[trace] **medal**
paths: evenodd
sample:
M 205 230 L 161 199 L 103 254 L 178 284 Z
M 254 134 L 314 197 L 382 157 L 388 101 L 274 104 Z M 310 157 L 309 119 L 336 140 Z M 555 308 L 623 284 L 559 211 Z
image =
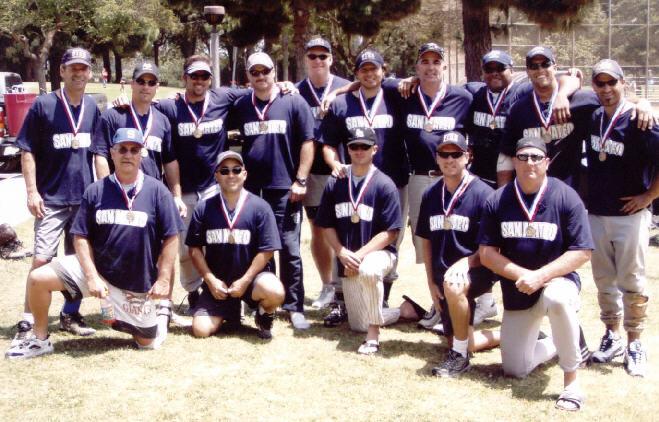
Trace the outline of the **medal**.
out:
M 132 224 L 135 218 L 135 216 L 132 210 L 129 210 L 126 215 L 126 218 L 129 224 Z
M 367 109 L 366 104 L 366 100 L 363 95 L 362 90 L 363 89 L 359 89 L 358 96 L 362 112 L 370 128 L 373 128 L 374 120 L 378 109 L 383 99 L 383 90 L 380 88 L 374 100 L 370 110 Z
M 435 110 L 441 103 L 446 94 L 447 90 L 447 84 L 442 82 L 439 90 L 435 95 L 429 107 L 427 105 L 425 100 L 424 95 L 420 86 L 417 89 L 418 97 L 425 115 L 426 119 L 423 127 L 425 131 L 430 132 L 433 130 L 432 118 L 431 117 Z
M 62 104 L 69 123 L 72 131 L 73 137 L 71 143 L 71 149 L 78 149 L 80 146 L 80 140 L 78 139 L 78 135 L 83 119 L 85 108 L 85 97 L 83 94 L 81 101 L 81 107 L 77 122 L 75 122 L 73 118 L 73 114 L 70 107 L 68 97 L 67 99 L 65 89 L 61 89 L 59 99 Z
M 327 84 L 320 98 L 317 97 L 316 91 L 308 77 L 306 80 L 307 84 L 312 95 L 315 101 L 317 106 L 321 106 L 324 99 L 328 93 L 330 89 L 333 82 L 334 75 L 330 74 L 328 78 Z
M 259 124 L 259 131 L 263 133 L 264 133 L 267 131 L 268 127 L 268 125 L 266 121 L 260 121 Z
M 195 128 L 192 133 L 192 136 L 197 139 L 202 138 L 203 132 L 200 127 L 201 122 L 206 112 L 209 105 L 209 92 L 206 92 L 204 100 L 202 107 L 202 111 L 201 116 L 197 117 L 197 116 L 190 106 L 188 102 L 185 93 L 183 96 L 183 100 L 189 112 L 189 114 L 194 124 Z
M 493 102 L 492 99 L 494 95 L 488 88 L 486 94 L 486 99 L 488 107 L 491 113 L 492 119 L 490 123 L 489 128 L 493 130 L 497 128 L 496 117 L 503 104 L 505 98 L 508 92 L 514 83 L 515 82 L 511 82 L 498 96 L 496 101 Z
M 144 158 L 148 157 L 148 151 L 146 147 L 142 148 L 141 149 L 141 156 Z
M 352 223 L 356 224 L 360 222 L 360 218 L 357 212 L 358 211 L 354 211 L 351 215 L 351 219 L 350 217 Z M 349 183 L 351 183 L 350 181 Z
M 445 216 L 443 222 L 443 229 L 448 231 L 452 229 L 452 225 L 448 217 Z
M 530 222 L 526 230 L 526 236 L 529 237 L 535 237 L 536 233 L 536 231 L 534 227 L 533 227 Z
M 557 94 L 558 90 L 556 88 L 553 92 L 546 111 L 546 116 L 541 110 L 540 103 L 535 91 L 532 92 L 533 102 L 534 108 L 537 116 L 540 121 L 541 125 L 541 137 L 545 143 L 549 143 L 552 141 L 552 137 L 550 127 L 552 116 L 552 112 L 554 104 Z
M 244 189 L 241 190 L 233 215 L 232 219 L 227 208 L 225 199 L 220 189 L 219 194 L 219 202 L 220 200 L 222 214 L 227 224 L 229 233 L 227 237 L 227 242 L 232 245 L 236 243 L 236 237 L 237 233 L 234 231 L 234 227 L 244 207 L 244 205 L 248 197 L 247 191 Z
M 231 244 L 235 244 L 235 239 L 234 234 L 232 229 L 229 233 L 228 239 L 228 243 Z
M 144 148 L 142 148 L 142 157 L 148 157 L 148 152 L 146 147 L 148 138 L 152 129 L 153 123 L 153 114 L 151 111 L 151 105 L 149 108 L 146 126 L 143 128 L 136 112 L 133 106 L 133 104 L 131 101 L 130 108 L 131 116 L 133 120 L 135 128 L 137 128 L 141 133 L 143 137 L 144 141 Z
M 457 204 L 459 199 L 465 192 L 468 186 L 473 179 L 473 178 L 468 172 L 462 179 L 460 183 L 456 189 L 454 194 L 446 205 L 446 201 L 445 197 L 447 189 L 444 181 L 443 180 L 444 185 L 442 187 L 442 208 L 444 212 L 443 229 L 449 231 L 447 230 L 452 230 L 453 226 L 450 220 L 453 210 Z
M 496 121 L 494 120 L 494 116 L 489 126 L 492 130 L 496 129 L 497 127 Z
M 423 127 L 426 132 L 432 132 L 433 128 L 433 125 L 431 121 L 427 121 L 424 123 L 424 127 Z
M 71 148 L 74 149 L 78 149 L 80 145 L 78 138 L 74 136 L 71 142 Z
M 620 116 L 627 108 L 626 106 L 626 102 L 623 98 L 616 108 L 614 113 L 611 118 L 611 120 L 605 130 L 603 130 L 605 113 L 603 110 L 600 119 L 600 126 L 599 133 L 600 137 L 599 144 L 599 152 L 598 157 L 600 162 L 606 161 L 607 155 L 605 145 L 606 145 L 606 141 L 610 136 L 611 132 Z
M 135 199 L 141 190 L 143 186 L 144 178 L 144 174 L 142 170 L 138 170 L 137 180 L 135 184 L 134 195 L 130 198 L 121 182 L 117 178 L 115 172 L 110 176 L 112 181 L 116 183 L 120 190 L 122 194 L 124 200 L 126 204 L 127 211 L 125 215 L 126 221 L 129 225 L 133 224 L 136 218 L 136 214 L 133 210 L 133 206 Z
M 545 177 L 538 192 L 536 192 L 530 208 L 527 208 L 526 204 L 522 196 L 522 194 L 518 185 L 517 179 L 514 179 L 514 189 L 517 200 L 528 221 L 528 224 L 525 231 L 526 237 L 533 238 L 536 236 L 537 229 L 531 225 L 534 221 L 542 199 L 546 191 L 549 178 Z
M 268 102 L 263 109 L 263 111 L 259 110 L 256 100 L 255 92 L 252 92 L 252 101 L 253 107 L 256 113 L 259 123 L 258 127 L 260 133 L 267 133 L 268 127 L 267 118 L 267 113 L 273 102 L 279 93 L 279 89 L 275 87 L 272 91 Z
M 601 150 L 598 155 L 599 161 L 601 161 L 602 162 L 606 160 L 607 156 L 606 152 L 602 150 Z
M 201 138 L 203 135 L 203 134 L 202 130 L 198 127 L 197 126 L 193 132 L 193 137 L 197 139 Z
M 375 172 L 376 168 L 372 163 L 369 168 L 368 172 L 363 181 L 362 187 L 358 193 L 356 201 L 354 198 L 352 184 L 353 186 L 352 170 L 352 166 L 348 166 L 348 176 L 347 178 L 349 199 L 353 210 L 350 217 L 352 223 L 356 224 L 360 222 L 360 217 L 358 212 L 358 208 L 361 201 Z

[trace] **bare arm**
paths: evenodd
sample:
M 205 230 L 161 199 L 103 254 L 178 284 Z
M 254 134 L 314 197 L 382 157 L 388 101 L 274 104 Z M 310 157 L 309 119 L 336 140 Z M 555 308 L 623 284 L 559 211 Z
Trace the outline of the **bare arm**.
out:
M 97 181 L 109 175 L 110 173 L 109 164 L 107 158 L 98 154 L 94 154 L 94 165 L 96 173 Z
M 423 255 L 425 269 L 428 287 L 431 295 L 432 300 L 436 310 L 440 310 L 441 308 L 440 299 L 442 299 L 442 296 L 438 286 L 435 284 L 432 269 L 432 253 L 431 244 L 430 240 L 426 239 L 422 239 Z
M 560 124 L 567 123 L 571 117 L 569 97 L 577 91 L 581 86 L 581 81 L 577 76 L 573 76 L 570 74 L 565 74 L 558 77 L 557 78 L 559 86 L 557 96 L 553 108 L 552 115 L 555 122 Z
M 387 230 L 379 233 L 372 237 L 369 242 L 362 246 L 356 253 L 360 258 L 361 261 L 368 253 L 381 250 L 395 241 L 398 234 L 399 230 Z
M 178 250 L 178 235 L 174 235 L 166 238 L 163 242 L 162 250 L 159 258 L 158 277 L 149 291 L 147 296 L 152 299 L 164 299 L 168 298 L 170 281 L 173 275 L 172 270 L 174 267 L 174 263 Z
M 99 298 L 105 297 L 108 295 L 108 291 L 106 283 L 99 275 L 94 262 L 93 251 L 90 243 L 88 239 L 78 235 L 74 235 L 74 246 L 78 260 L 81 266 L 83 274 L 89 290 L 90 295 Z
M 45 207 L 44 202 L 36 187 L 36 167 L 33 153 L 23 151 L 21 155 L 21 161 L 22 171 L 26 187 L 27 197 L 27 207 L 32 215 L 38 218 L 43 218 L 45 214 Z
M 332 176 L 338 178 L 342 178 L 347 176 L 344 164 L 340 162 L 336 148 L 328 145 L 323 145 L 323 157 L 327 165 L 331 168 L 332 172 Z
M 180 174 L 178 161 L 175 160 L 168 163 L 164 164 L 164 171 L 166 180 L 172 194 L 180 216 L 185 218 L 187 212 L 187 208 L 182 200 L 182 192 L 180 182 Z
M 349 250 L 342 245 L 334 228 L 324 228 L 323 233 L 325 239 L 334 251 L 337 257 L 345 267 L 346 276 L 356 275 L 358 272 L 361 259 L 355 252 Z
M 644 193 L 634 196 L 621 197 L 620 199 L 628 202 L 622 207 L 621 211 L 628 214 L 632 214 L 648 207 L 655 199 L 659 197 L 659 169 L 655 173 L 653 181 L 649 189 Z
M 201 247 L 191 246 L 188 249 L 190 257 L 195 268 L 201 276 L 203 281 L 208 286 L 209 290 L 215 299 L 222 300 L 227 298 L 228 290 L 225 282 L 215 277 L 215 276 L 211 271 L 206 261 Z
M 313 139 L 305 141 L 302 145 L 300 153 L 300 163 L 296 175 L 297 178 L 303 179 L 307 178 L 312 164 L 315 152 L 315 143 Z M 296 179 L 291 186 L 291 194 L 290 198 L 291 202 L 301 201 L 306 196 L 306 186 L 302 186 Z
M 323 116 L 327 113 L 331 104 L 335 99 L 339 95 L 346 94 L 350 92 L 355 91 L 360 87 L 360 81 L 354 81 L 327 94 L 323 100 L 320 107 L 320 115 Z

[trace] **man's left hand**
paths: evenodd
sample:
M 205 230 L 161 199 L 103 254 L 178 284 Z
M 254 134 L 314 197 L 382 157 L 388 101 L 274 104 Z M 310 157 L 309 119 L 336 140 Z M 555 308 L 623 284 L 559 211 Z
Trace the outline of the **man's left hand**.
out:
M 174 197 L 174 201 L 178 211 L 181 218 L 185 218 L 187 214 L 187 208 L 181 197 L 175 196 Z
M 290 197 L 290 201 L 293 202 L 297 202 L 303 200 L 305 196 L 307 191 L 307 187 L 300 185 L 296 180 L 291 186 L 290 190 L 291 192 Z
M 516 287 L 520 292 L 525 294 L 530 295 L 534 293 L 539 289 L 544 286 L 544 282 L 540 272 L 536 270 L 537 271 L 528 271 L 518 278 L 515 283 Z
M 241 298 L 244 294 L 249 284 L 249 280 L 241 278 L 234 281 L 228 288 L 228 294 L 232 297 L 237 298 Z
M 163 279 L 158 279 L 153 285 L 147 294 L 147 298 L 152 299 L 164 299 L 168 298 L 169 292 L 169 282 Z
M 652 203 L 653 199 L 646 193 L 641 194 L 633 196 L 621 197 L 620 199 L 623 201 L 627 201 L 621 209 L 621 211 L 627 214 L 633 214 L 647 207 Z
M 559 93 L 556 97 L 553 108 L 552 115 L 553 121 L 558 124 L 563 124 L 569 121 L 571 116 L 570 111 L 570 103 L 568 98 L 564 95 Z

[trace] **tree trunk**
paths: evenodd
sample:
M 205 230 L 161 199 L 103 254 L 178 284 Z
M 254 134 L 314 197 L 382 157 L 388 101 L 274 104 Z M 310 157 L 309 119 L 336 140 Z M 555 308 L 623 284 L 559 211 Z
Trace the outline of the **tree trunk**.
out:
M 492 46 L 491 34 L 489 28 L 489 7 L 478 0 L 462 0 L 462 16 L 464 36 L 465 72 L 468 81 L 477 81 L 481 79 L 481 62 L 482 56 L 490 50 Z
M 195 54 L 196 48 L 196 39 L 192 38 L 192 39 L 181 37 L 179 39 L 179 46 L 183 57 L 186 58 L 191 56 Z
M 292 4 L 293 12 L 293 26 L 294 32 L 293 39 L 293 43 L 295 47 L 296 66 L 295 73 L 295 81 L 299 81 L 303 79 L 304 75 L 304 49 L 310 17 L 310 6 L 308 0 L 293 0 Z
M 120 54 L 118 54 L 116 50 L 113 50 L 114 59 L 115 65 L 115 71 L 116 75 L 115 79 L 115 83 L 120 83 L 123 76 L 122 75 L 123 71 L 122 70 L 122 58 Z
M 59 68 L 61 61 L 61 57 L 50 56 L 48 59 L 49 63 L 49 69 L 50 79 L 51 91 L 61 88 L 61 77 L 60 73 Z
M 159 59 L 159 54 L 160 42 L 156 40 L 153 44 L 153 54 L 154 64 L 158 67 L 160 66 Z
M 112 80 L 112 69 L 110 57 L 110 49 L 111 48 L 107 47 L 103 50 L 102 54 L 103 68 L 107 70 L 108 74 L 107 80 L 110 81 Z

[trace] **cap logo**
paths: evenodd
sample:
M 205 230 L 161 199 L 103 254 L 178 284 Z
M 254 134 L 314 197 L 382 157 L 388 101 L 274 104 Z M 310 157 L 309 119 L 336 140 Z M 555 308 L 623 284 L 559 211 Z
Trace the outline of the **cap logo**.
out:
M 458 142 L 459 139 L 456 133 L 446 133 L 443 138 L 443 142 Z
M 360 138 L 364 137 L 364 133 L 362 129 L 356 129 L 355 132 L 355 136 L 356 138 Z
M 145 63 L 145 65 L 144 63 L 142 67 L 143 69 L 144 70 L 152 70 L 153 68 L 151 64 L 149 63 Z
M 85 59 L 87 56 L 86 51 L 82 49 L 73 49 L 71 52 L 71 57 L 74 58 Z
M 367 60 L 373 60 L 376 58 L 374 53 L 370 51 L 365 51 L 367 52 L 362 53 L 361 58 L 362 61 Z
M 126 132 L 126 136 L 129 138 L 136 138 L 137 136 L 137 134 L 135 130 L 133 129 L 127 129 Z

